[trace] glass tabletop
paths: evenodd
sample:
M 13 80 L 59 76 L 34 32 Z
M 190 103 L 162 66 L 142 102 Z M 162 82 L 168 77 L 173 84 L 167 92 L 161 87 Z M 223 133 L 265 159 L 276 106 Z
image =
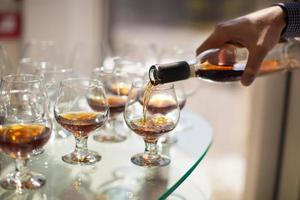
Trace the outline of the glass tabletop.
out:
M 79 166 L 66 164 L 61 160 L 61 156 L 72 151 L 74 147 L 75 143 L 73 136 L 65 139 L 53 139 L 45 146 L 45 150 L 43 154 L 32 157 L 28 165 L 33 171 L 43 174 L 47 179 L 46 185 L 40 190 L 29 192 L 19 195 L 13 192 L 0 189 L 0 199 L 30 199 L 35 200 L 39 199 L 48 200 L 113 200 L 140 199 L 144 200 L 165 199 L 185 199 L 184 197 L 173 192 L 187 179 L 202 160 L 210 147 L 212 140 L 212 127 L 204 118 L 190 111 L 184 110 L 181 115 L 178 129 L 175 133 L 178 139 L 177 143 L 170 145 L 160 145 L 161 152 L 171 157 L 171 163 L 168 167 L 154 168 L 144 168 L 133 165 L 130 160 L 131 156 L 135 154 L 143 151 L 144 145 L 142 138 L 132 133 L 125 142 L 112 144 L 95 142 L 91 136 L 88 142 L 89 149 L 99 152 L 102 156 L 102 160 L 98 164 L 87 166 Z M 1 177 L 13 170 L 14 166 L 11 159 L 7 156 L 1 153 Z

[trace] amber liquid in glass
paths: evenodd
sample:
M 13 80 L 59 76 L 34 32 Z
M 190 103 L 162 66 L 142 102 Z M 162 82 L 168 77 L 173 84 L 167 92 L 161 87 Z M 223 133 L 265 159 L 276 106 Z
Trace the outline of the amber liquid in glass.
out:
M 149 81 L 146 86 L 144 91 L 142 100 L 143 110 L 143 116 L 144 117 L 132 120 L 129 125 L 131 129 L 136 133 L 144 137 L 145 140 L 149 142 L 153 142 L 157 140 L 158 137 L 174 129 L 176 125 L 172 121 L 163 115 L 167 113 L 171 110 L 176 109 L 177 106 L 175 100 L 159 98 L 159 97 L 164 95 L 158 95 L 158 97 L 150 100 L 151 94 L 155 86 L 152 85 Z M 148 111 L 153 114 L 162 114 L 148 117 L 146 115 L 147 110 Z
M 113 116 L 118 114 L 124 111 L 126 102 L 127 100 L 127 96 L 109 96 L 107 97 L 108 105 L 110 110 L 110 114 Z M 89 106 L 94 110 L 98 112 L 105 112 L 106 108 L 107 109 L 105 101 L 100 99 L 100 100 L 93 97 L 91 97 L 87 99 Z
M 117 82 L 119 83 L 111 84 L 113 85 L 109 88 L 112 93 L 118 95 L 128 96 L 130 88 L 130 85 L 126 84 L 128 83 Z
M 150 98 L 152 99 L 148 101 L 147 110 L 148 111 L 153 114 L 157 113 L 166 114 L 171 111 L 177 108 L 177 105 L 175 100 L 165 97 L 163 96 L 165 95 L 156 95 L 158 96 L 154 98 Z
M 143 136 L 146 141 L 156 141 L 158 137 L 174 129 L 175 125 L 172 121 L 167 118 L 163 116 L 156 116 L 154 117 L 149 117 L 145 120 L 144 118 L 135 119 L 131 121 L 130 122 L 130 128 L 136 133 L 142 136 Z
M 37 124 L 12 124 L 14 125 L 0 126 L 0 146 L 2 150 L 14 158 L 20 157 L 25 157 L 34 150 L 42 148 L 46 143 L 49 140 L 51 132 L 49 128 L 43 125 Z
M 88 134 L 93 131 L 100 127 L 105 123 L 106 117 L 103 113 L 95 112 L 70 112 L 62 114 L 58 115 L 54 115 L 58 123 L 64 128 L 70 132 L 77 138 L 83 138 L 88 137 Z
M 219 82 L 228 82 L 240 80 L 242 75 L 244 71 L 244 67 L 230 66 L 213 65 L 207 62 L 203 62 L 200 68 L 196 69 L 195 73 L 197 77 L 214 81 Z M 261 67 L 258 73 L 260 75 L 262 75 L 272 73 L 286 69 L 282 67 L 281 67 L 279 62 L 274 60 L 266 60 L 262 62 Z

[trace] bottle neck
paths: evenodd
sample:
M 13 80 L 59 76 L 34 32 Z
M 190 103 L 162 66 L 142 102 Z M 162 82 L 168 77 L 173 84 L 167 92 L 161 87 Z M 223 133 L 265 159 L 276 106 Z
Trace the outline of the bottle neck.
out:
M 192 74 L 193 70 L 191 68 L 192 65 L 185 61 L 179 61 L 181 62 L 177 62 L 165 64 L 159 64 L 151 66 L 149 70 L 149 78 L 152 84 L 155 85 L 167 83 L 182 80 L 188 79 Z
M 156 65 L 152 65 L 149 70 L 149 79 L 152 85 L 158 85 L 160 82 L 159 78 L 157 76 L 158 66 Z

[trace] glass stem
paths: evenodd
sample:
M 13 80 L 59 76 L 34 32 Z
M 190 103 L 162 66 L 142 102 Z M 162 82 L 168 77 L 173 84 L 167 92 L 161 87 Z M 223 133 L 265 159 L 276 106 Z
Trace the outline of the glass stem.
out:
M 14 180 L 16 183 L 17 187 L 16 189 L 18 193 L 22 193 L 23 191 L 23 185 L 22 183 L 28 179 L 29 178 L 30 178 L 29 174 L 29 170 L 26 165 L 28 160 L 29 159 L 25 159 L 17 158 L 15 161 L 15 167 Z
M 28 159 L 21 159 L 17 158 L 15 161 L 15 167 L 16 175 L 18 176 L 22 176 L 26 175 L 29 171 L 27 167 L 26 168 L 27 160 Z
M 116 118 L 112 117 L 114 118 L 111 118 L 111 122 L 110 120 L 112 132 L 114 134 L 116 134 Z
M 105 128 L 106 130 L 110 130 L 112 127 L 112 123 L 111 116 L 107 121 L 107 123 L 105 123 Z
M 85 156 L 87 153 L 88 152 L 87 147 L 87 138 L 75 138 L 76 142 L 75 151 L 76 154 L 80 156 Z
M 111 115 L 107 123 L 106 124 L 106 129 L 109 133 L 114 135 L 115 133 L 116 135 L 115 121 L 116 121 L 114 117 L 112 116 Z
M 155 159 L 159 156 L 158 153 L 157 141 L 153 142 L 151 142 L 145 141 L 145 148 L 144 155 L 147 156 L 148 159 Z

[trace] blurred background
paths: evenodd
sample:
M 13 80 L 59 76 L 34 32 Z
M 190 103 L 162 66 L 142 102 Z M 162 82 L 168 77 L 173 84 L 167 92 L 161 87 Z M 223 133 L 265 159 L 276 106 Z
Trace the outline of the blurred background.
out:
M 146 72 L 150 65 L 155 63 L 189 59 L 195 57 L 195 50 L 213 29 L 214 25 L 218 22 L 243 15 L 260 8 L 268 6 L 277 1 L 267 0 L 242 1 L 238 0 L 153 0 L 149 1 L 145 0 L 0 0 L 0 41 L 6 49 L 10 60 L 9 67 L 5 69 L 5 74 L 15 70 L 30 48 L 39 41 L 48 41 L 42 46 L 43 51 L 51 52 L 51 57 L 46 58 L 57 65 L 70 66 L 76 68 L 78 74 L 89 75 L 92 69 L 101 65 L 111 67 L 111 58 L 120 57 L 126 58 L 140 75 Z M 273 199 L 279 197 L 283 199 L 292 199 L 299 193 L 299 176 L 294 177 L 295 173 L 299 175 L 298 160 L 295 151 L 287 148 L 295 148 L 292 141 L 299 140 L 299 136 L 288 136 L 297 130 L 296 116 L 290 110 L 297 111 L 299 106 L 293 107 L 299 96 L 293 96 L 288 98 L 290 94 L 297 93 L 296 81 L 292 82 L 300 73 L 292 75 L 280 74 L 260 78 L 249 88 L 242 87 L 240 83 L 220 84 L 214 84 L 198 80 L 190 80 L 185 83 L 188 97 L 185 109 L 196 113 L 207 119 L 212 125 L 214 129 L 214 142 L 207 156 L 193 175 L 194 182 L 206 199 Z M 285 187 L 291 181 L 298 183 L 290 188 Z M 293 167 L 287 160 L 293 160 L 298 164 Z

